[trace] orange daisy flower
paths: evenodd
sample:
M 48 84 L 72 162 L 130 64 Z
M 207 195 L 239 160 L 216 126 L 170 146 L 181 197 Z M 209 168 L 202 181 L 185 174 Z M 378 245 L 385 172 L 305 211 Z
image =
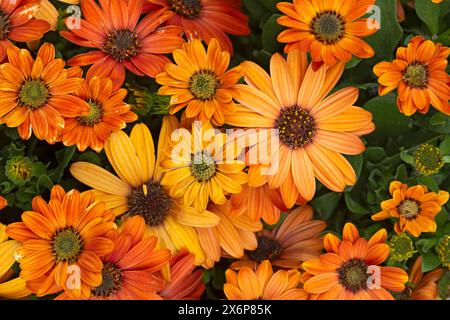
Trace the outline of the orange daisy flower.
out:
M 356 0 L 352 1 L 330 0 L 325 1 L 297 0 L 293 3 L 283 2 L 277 4 L 277 8 L 286 15 L 277 19 L 278 23 L 289 28 L 278 35 L 278 42 L 287 43 L 285 47 L 286 53 L 299 49 L 305 52 L 310 52 L 315 68 L 324 63 L 330 66 L 335 65 L 338 61 L 347 62 L 354 56 L 361 58 L 370 58 L 374 56 L 374 51 L 372 47 L 361 39 L 374 34 L 379 28 L 378 22 L 373 19 L 366 19 L 362 18 L 376 2 L 375 0 Z
M 61 139 L 66 146 L 77 145 L 78 150 L 84 151 L 89 147 L 98 152 L 102 151 L 105 141 L 109 138 L 112 133 L 125 128 L 128 122 L 132 122 L 137 120 L 138 116 L 130 110 L 130 106 L 123 101 L 128 93 L 126 89 L 113 90 L 113 81 L 108 78 L 101 79 L 97 77 L 84 80 L 82 87 L 74 94 L 89 105 L 89 113 L 85 115 L 74 118 L 67 119 L 62 134 Z
M 256 268 L 258 264 L 265 260 L 269 260 L 273 266 L 275 266 L 286 269 L 299 269 L 303 261 L 314 259 L 319 256 L 323 247 L 323 241 L 320 237 L 320 233 L 325 229 L 326 225 L 325 221 L 313 220 L 313 209 L 309 206 L 302 206 L 293 210 L 282 223 L 272 230 L 262 230 L 256 234 L 257 242 L 257 248 L 253 250 L 247 250 L 245 256 L 231 264 L 230 268 L 234 269 L 238 269 L 245 266 L 252 268 Z
M 103 264 L 101 284 L 91 290 L 90 300 L 159 300 L 163 299 L 156 293 L 164 287 L 165 281 L 156 274 L 170 260 L 170 251 L 166 249 L 156 249 L 158 240 L 155 236 L 145 237 L 145 222 L 143 218 L 139 216 L 127 218 L 120 227 L 120 230 L 112 230 L 106 236 L 114 242 L 114 250 L 101 258 Z M 66 300 L 71 298 L 67 294 L 63 293 L 55 299 L 60 300 Z
M 59 185 L 52 188 L 50 202 L 45 202 L 39 195 L 32 200 L 32 211 L 27 211 L 22 214 L 22 222 L 13 223 L 8 226 L 6 232 L 12 238 L 22 243 L 20 265 L 21 269 L 20 277 L 27 281 L 27 285 L 31 291 L 39 297 L 64 291 L 68 296 L 76 298 L 80 297 L 85 298 L 89 297 L 92 288 L 99 286 L 102 281 L 102 262 L 99 257 L 111 253 L 115 244 L 104 236 L 114 228 L 114 215 L 112 211 L 105 210 L 105 203 L 95 201 L 93 192 L 81 194 L 74 189 L 66 193 Z M 68 281 L 69 277 L 74 281 Z
M 186 250 L 182 250 L 170 259 L 170 271 L 171 279 L 159 293 L 165 300 L 199 300 L 205 289 L 205 286 L 202 279 L 203 274 L 203 270 L 199 269 L 195 270 L 196 267 L 194 263 L 195 257 Z
M 438 268 L 425 274 L 422 271 L 422 258 L 423 257 L 419 256 L 414 263 L 411 270 L 408 284 L 406 290 L 402 293 L 405 295 L 405 299 L 410 300 L 435 300 L 438 296 L 438 282 L 444 272 L 443 268 Z
M 45 33 L 50 30 L 50 24 L 43 20 L 35 19 L 36 14 L 39 10 L 40 4 L 40 0 L 4 0 L 0 2 L 0 63 L 4 60 L 7 54 L 7 50 L 15 46 L 10 41 L 26 42 L 42 38 Z
M 411 116 L 418 111 L 423 114 L 427 113 L 431 104 L 433 107 L 447 115 L 450 115 L 450 106 L 448 101 L 450 98 L 450 76 L 446 73 L 447 63 L 447 59 L 450 53 L 450 48 L 446 47 L 439 43 L 435 44 L 430 40 L 425 40 L 423 37 L 417 36 L 410 40 L 407 47 L 401 47 L 397 49 L 396 59 L 391 62 L 381 62 L 376 65 L 373 70 L 378 78 L 379 88 L 379 94 L 382 96 L 398 88 L 397 104 L 399 111 L 407 116 Z
M 186 107 L 185 114 L 187 118 L 198 118 L 202 121 L 212 120 L 215 125 L 221 126 L 224 122 L 224 111 L 232 112 L 236 109 L 230 91 L 236 84 L 243 75 L 240 66 L 227 71 L 230 59 L 230 55 L 227 51 L 222 51 L 219 44 L 216 39 L 212 39 L 206 52 L 200 40 L 195 39 L 184 45 L 182 49 L 174 50 L 173 55 L 176 64 L 166 64 L 165 71 L 156 77 L 156 81 L 163 86 L 157 91 L 161 95 L 171 95 L 170 108 L 170 113 L 173 114 Z
M 223 289 L 226 296 L 229 300 L 306 300 L 309 296 L 303 289 L 299 288 L 300 280 L 300 272 L 297 270 L 279 270 L 274 274 L 270 261 L 263 261 L 255 271 L 248 267 L 243 267 L 237 273 L 229 268 L 226 272 L 226 282 Z
M 217 39 L 222 47 L 232 54 L 233 52 L 233 45 L 226 33 L 238 36 L 248 35 L 250 32 L 248 25 L 248 17 L 241 12 L 241 0 L 146 0 L 148 1 L 144 6 L 144 12 L 157 9 L 162 7 L 166 10 L 175 14 L 168 19 L 166 25 L 173 25 L 182 27 L 184 33 L 188 39 L 195 38 L 204 39 L 208 45 L 213 38 Z
M 437 227 L 436 223 L 434 220 L 435 216 L 441 211 L 441 207 L 449 200 L 449 193 L 441 190 L 440 193 L 428 192 L 428 188 L 422 185 L 418 185 L 411 187 L 398 181 L 392 181 L 389 188 L 392 199 L 381 202 L 381 212 L 372 215 L 371 220 L 378 221 L 390 218 L 398 219 L 394 226 L 395 232 L 399 234 L 407 231 L 415 237 L 419 237 L 422 232 L 435 232 Z
M 389 290 L 399 292 L 403 291 L 409 275 L 401 268 L 380 266 L 389 256 L 389 246 L 385 243 L 387 235 L 386 229 L 382 229 L 375 233 L 368 241 L 360 237 L 357 228 L 351 223 L 345 223 L 342 240 L 330 233 L 324 237 L 324 246 L 327 253 L 323 254 L 317 259 L 303 262 L 302 267 L 307 272 L 303 275 L 305 291 L 312 294 L 311 299 L 326 300 L 394 300 Z M 374 279 L 370 279 L 371 274 Z
M 213 267 L 215 262 L 219 262 L 221 257 L 233 258 L 238 259 L 243 257 L 245 252 L 249 250 L 257 250 L 258 242 L 255 232 L 259 231 L 264 227 L 260 221 L 251 221 L 247 215 L 241 215 L 237 217 L 232 217 L 229 213 L 230 206 L 227 203 L 222 205 L 210 204 L 208 210 L 216 214 L 220 219 L 219 223 L 215 226 L 210 228 L 198 228 L 197 230 L 202 247 L 205 252 L 207 259 L 203 266 L 208 269 Z
M 356 184 L 356 176 L 351 164 L 340 154 L 356 155 L 362 153 L 366 148 L 359 137 L 374 130 L 371 113 L 353 105 L 358 98 L 358 89 L 353 87 L 341 89 L 330 95 L 329 94 L 339 79 L 343 71 L 344 65 L 340 63 L 333 67 L 322 66 L 316 71 L 308 64 L 306 54 L 299 51 L 292 51 L 288 56 L 287 61 L 279 54 L 273 55 L 270 62 L 271 77 L 260 67 L 252 62 L 244 62 L 242 65 L 248 85 L 237 84 L 232 96 L 243 105 L 237 106 L 237 113 L 226 115 L 225 122 L 238 127 L 257 128 L 262 132 L 269 132 L 266 139 L 261 139 L 252 147 L 265 153 L 268 145 L 276 146 L 268 155 L 258 160 L 264 165 L 268 163 L 275 169 L 266 177 L 270 188 L 280 188 L 281 193 L 287 207 L 293 207 L 299 195 L 308 202 L 313 198 L 316 188 L 315 177 L 327 187 L 336 192 L 342 192 L 346 186 Z M 249 170 L 249 183 L 260 181 L 262 172 L 258 170 Z
M 8 63 L 0 64 L 0 124 L 5 124 L 9 127 L 17 127 L 20 137 L 27 141 L 33 132 L 38 139 L 52 143 L 56 142 L 60 130 L 64 128 L 64 118 L 73 118 L 88 113 L 89 107 L 86 102 L 71 94 L 80 88 L 82 84 L 82 70 L 77 67 L 64 70 L 65 62 L 61 59 L 55 59 L 55 50 L 52 44 L 46 43 L 39 49 L 35 61 L 28 50 L 14 48 L 8 50 Z
M 8 204 L 8 202 L 4 197 L 0 195 L 0 210 L 4 209 Z
M 165 64 L 171 61 L 163 55 L 170 53 L 176 48 L 180 48 L 184 41 L 180 36 L 181 28 L 173 26 L 159 28 L 161 24 L 174 14 L 164 9 L 153 11 L 138 23 L 142 10 L 143 0 L 118 0 L 114 1 L 100 0 L 100 8 L 94 0 L 82 0 L 81 7 L 84 19 L 80 19 L 80 25 L 76 27 L 71 26 L 71 20 L 65 21 L 70 31 L 60 31 L 61 36 L 74 43 L 84 47 L 101 49 L 97 51 L 93 51 L 75 56 L 67 62 L 72 66 L 81 66 L 92 65 L 87 74 L 88 79 L 95 75 L 102 77 L 108 77 L 112 79 L 116 90 L 121 87 L 125 79 L 125 69 L 139 76 L 148 76 L 153 78 L 162 71 Z

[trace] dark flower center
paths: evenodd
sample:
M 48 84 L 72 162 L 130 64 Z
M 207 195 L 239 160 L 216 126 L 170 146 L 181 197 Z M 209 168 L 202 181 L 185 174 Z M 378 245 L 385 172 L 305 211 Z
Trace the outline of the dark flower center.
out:
M 342 286 L 348 290 L 355 292 L 363 289 L 367 289 L 367 281 L 369 277 L 367 270 L 368 266 L 365 262 L 359 259 L 351 259 L 343 264 L 337 271 L 339 276 L 339 281 Z
M 403 74 L 403 79 L 405 82 L 409 87 L 418 88 L 426 88 L 428 83 L 428 74 L 427 67 L 419 62 L 415 62 L 407 66 Z
M 101 120 L 103 113 L 103 109 L 101 104 L 100 103 L 90 100 L 89 99 L 88 104 L 90 108 L 89 114 L 82 116 L 78 117 L 78 122 L 83 125 L 88 126 L 93 126 L 101 121 Z
M 29 108 L 35 110 L 43 106 L 46 102 L 49 96 L 49 91 L 46 85 L 40 80 L 25 80 L 20 89 L 19 94 L 19 101 L 21 105 Z
M 169 0 L 169 5 L 172 10 L 178 14 L 184 17 L 189 18 L 193 18 L 198 17 L 202 8 L 201 1 L 202 0 Z
M 148 225 L 154 226 L 161 225 L 164 221 L 169 211 L 172 204 L 172 198 L 168 195 L 159 182 L 150 181 L 141 188 L 132 189 L 128 202 L 130 215 L 141 215 L 145 220 Z
M 127 60 L 135 56 L 139 53 L 140 47 L 140 40 L 137 34 L 133 31 L 126 29 L 117 30 L 109 34 L 104 42 L 103 46 L 103 50 L 111 55 L 115 59 L 119 61 Z
M 220 83 L 213 71 L 205 70 L 196 73 L 192 75 L 189 81 L 189 85 L 191 93 L 193 94 L 196 99 L 205 100 L 211 100 L 214 96 L 218 87 L 219 89 Z
M 314 118 L 306 111 L 299 107 L 295 106 L 293 107 L 289 107 L 281 110 L 279 118 L 275 122 L 275 129 L 279 129 L 279 137 L 281 142 L 293 149 L 304 146 L 311 141 L 316 132 L 316 126 Z
M 407 199 L 402 202 L 398 208 L 400 214 L 409 219 L 411 219 L 418 215 L 420 209 L 418 203 L 413 200 Z
M 92 290 L 92 295 L 96 297 L 102 297 L 104 298 L 109 297 L 114 294 L 120 289 L 122 282 L 122 271 L 115 264 L 107 262 L 103 264 L 102 275 L 102 281 L 101 285 L 97 287 Z
M 216 163 L 211 155 L 201 152 L 200 152 L 192 157 L 191 170 L 193 176 L 200 182 L 204 182 L 210 180 L 212 176 L 216 173 Z
M 342 16 L 334 11 L 329 10 L 318 13 L 312 20 L 310 24 L 310 28 L 311 32 L 315 35 L 316 39 L 323 43 L 327 44 L 331 44 L 335 43 L 339 40 L 344 36 L 345 28 L 345 22 Z
M 278 258 L 282 251 L 282 248 L 278 241 L 273 238 L 266 236 L 261 236 L 257 237 L 258 245 L 256 249 L 252 251 L 246 251 L 247 256 L 252 260 L 260 263 L 266 260 L 274 260 Z
M 73 228 L 69 227 L 64 229 L 58 230 L 55 234 L 52 240 L 53 254 L 58 262 L 67 262 L 71 264 L 77 261 L 80 254 L 82 250 L 84 243 L 80 236 Z
M 0 10 L 0 40 L 4 40 L 6 38 L 10 31 L 11 26 L 10 25 L 10 20 L 9 15 L 4 12 Z

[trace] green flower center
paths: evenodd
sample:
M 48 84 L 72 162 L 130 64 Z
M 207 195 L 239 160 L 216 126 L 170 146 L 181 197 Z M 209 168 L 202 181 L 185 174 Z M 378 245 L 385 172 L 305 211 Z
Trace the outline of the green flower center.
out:
M 58 262 L 68 262 L 71 264 L 77 261 L 83 247 L 83 241 L 78 233 L 71 228 L 66 228 L 56 232 L 52 241 L 53 249 L 53 253 L 55 257 Z
M 0 10 L 0 40 L 4 40 L 6 38 L 10 31 L 10 27 L 11 28 L 9 15 L 4 12 Z
M 274 129 L 278 129 L 280 141 L 292 149 L 304 146 L 310 142 L 314 136 L 317 130 L 314 118 L 305 110 L 299 107 L 296 106 L 287 108 L 281 110 L 279 117 L 275 122 Z
M 258 244 L 256 249 L 252 251 L 246 251 L 247 256 L 252 260 L 259 263 L 263 262 L 265 260 L 273 260 L 277 259 L 280 255 L 282 251 L 282 247 L 276 239 L 266 236 L 260 236 L 257 238 Z
M 428 74 L 427 67 L 421 63 L 415 62 L 415 63 L 408 65 L 404 71 L 403 78 L 405 82 L 409 87 L 418 88 L 425 88 L 427 87 L 428 79 Z
M 192 157 L 191 170 L 194 177 L 200 182 L 204 182 L 209 180 L 213 177 L 216 172 L 216 164 L 213 157 L 205 153 L 200 152 Z
M 219 89 L 220 83 L 213 71 L 201 71 L 192 75 L 189 82 L 190 90 L 196 99 L 203 100 L 211 100 L 214 96 L 218 87 Z
M 422 144 L 417 149 L 414 154 L 414 161 L 417 171 L 424 175 L 432 175 L 437 174 L 441 170 L 444 165 L 443 155 L 438 147 L 428 144 Z
M 37 109 L 43 106 L 46 102 L 49 96 L 49 91 L 45 84 L 40 80 L 26 80 L 22 85 L 19 92 L 19 98 L 21 105 L 25 106 L 33 110 Z
M 357 292 L 363 289 L 367 289 L 367 282 L 369 275 L 367 272 L 367 264 L 363 261 L 359 259 L 354 258 L 346 262 L 339 268 L 337 270 L 340 284 L 345 288 L 350 291 Z
M 420 208 L 417 202 L 413 200 L 407 199 L 402 202 L 398 208 L 400 214 L 409 219 L 413 219 L 414 217 L 418 215 Z
M 445 266 L 450 269 L 450 235 L 445 235 L 440 241 L 440 242 L 437 248 L 438 255 L 441 262 L 443 266 Z
M 114 294 L 121 288 L 123 275 L 121 270 L 115 264 L 107 262 L 103 264 L 102 275 L 102 281 L 101 285 L 97 287 L 92 290 L 92 295 L 96 297 L 102 297 L 104 298 L 112 296 Z
M 89 99 L 88 104 L 90 108 L 89 114 L 82 116 L 78 118 L 79 123 L 86 126 L 92 126 L 100 122 L 101 119 L 103 114 L 103 110 L 102 105 L 98 103 L 90 100 Z
M 115 60 L 122 61 L 127 60 L 135 56 L 139 53 L 140 49 L 140 40 L 137 34 L 133 31 L 126 29 L 122 29 L 120 30 L 116 30 L 109 34 L 103 44 L 103 50 L 111 55 Z
M 393 260 L 401 262 L 407 260 L 413 256 L 416 251 L 415 250 L 413 242 L 411 238 L 405 234 L 400 234 L 398 235 L 394 235 L 391 239 L 389 243 L 390 249 L 390 256 Z
M 23 185 L 31 180 L 33 173 L 33 165 L 29 158 L 21 156 L 17 156 L 12 158 L 6 162 L 5 169 L 5 173 L 9 180 L 18 185 Z
M 136 188 L 132 190 L 128 200 L 129 212 L 132 215 L 138 215 L 142 216 L 148 225 L 153 226 L 161 225 L 164 221 L 170 210 L 172 203 L 172 198 L 168 195 L 159 182 L 150 181 L 141 188 Z
M 198 17 L 202 8 L 201 1 L 202 0 L 168 0 L 170 8 L 175 12 L 180 15 L 187 18 L 193 18 Z
M 310 29 L 318 41 L 327 44 L 331 44 L 335 43 L 339 40 L 344 36 L 345 28 L 345 21 L 342 16 L 334 11 L 329 10 L 318 13 L 312 20 L 310 24 Z

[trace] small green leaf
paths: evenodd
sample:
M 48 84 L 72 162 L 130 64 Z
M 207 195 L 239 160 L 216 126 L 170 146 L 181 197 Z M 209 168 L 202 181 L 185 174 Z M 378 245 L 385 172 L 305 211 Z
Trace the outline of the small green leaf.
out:
M 440 151 L 445 155 L 450 155 L 450 136 L 446 136 L 446 137 L 441 143 L 439 147 Z
M 318 197 L 311 201 L 311 205 L 314 209 L 316 213 L 318 213 L 321 218 L 325 220 L 330 218 L 335 212 L 337 208 L 342 195 L 341 193 L 330 192 L 325 194 Z
M 414 165 L 414 156 L 408 153 L 403 149 L 402 149 L 400 153 L 400 158 L 406 163 L 412 165 Z
M 353 199 L 351 193 L 347 192 L 346 194 L 345 192 L 345 201 L 348 209 L 353 213 L 361 214 L 365 214 L 370 213 L 370 210 L 365 207 L 361 204 Z
M 266 22 L 263 27 L 262 34 L 262 38 L 263 48 L 267 51 L 271 53 L 277 52 L 282 48 L 282 44 L 277 41 L 278 34 L 285 29 L 277 23 L 277 19 L 282 16 L 279 14 L 273 14 Z
M 38 179 L 37 184 L 37 188 L 38 194 L 42 194 L 45 190 L 50 190 L 53 186 L 53 182 L 48 175 L 42 174 Z
M 418 182 L 423 185 L 424 185 L 430 189 L 434 192 L 439 192 L 439 186 L 434 177 L 432 176 L 421 176 L 418 178 Z
M 423 272 L 427 272 L 433 270 L 439 266 L 440 265 L 440 261 L 439 258 L 436 253 L 430 251 L 422 255 L 422 270 Z
M 416 0 L 415 3 L 416 12 L 418 16 L 428 27 L 433 34 L 439 34 L 439 22 L 441 11 L 440 4 L 435 4 L 430 0 Z
M 386 154 L 384 148 L 378 147 L 369 147 L 364 153 L 364 157 L 370 162 L 375 164 L 381 162 L 386 156 Z

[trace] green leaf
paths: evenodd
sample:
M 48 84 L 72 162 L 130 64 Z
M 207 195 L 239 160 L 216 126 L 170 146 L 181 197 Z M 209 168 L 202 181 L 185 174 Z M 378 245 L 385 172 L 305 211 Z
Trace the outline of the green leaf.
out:
M 428 27 L 433 34 L 439 34 L 439 22 L 441 11 L 440 4 L 435 4 L 430 0 L 416 0 L 415 3 L 416 12 L 418 16 Z
M 439 258 L 436 253 L 432 252 L 434 251 L 430 251 L 422 255 L 422 270 L 423 272 L 427 272 L 433 270 L 439 266 L 440 265 L 440 261 Z
M 430 189 L 434 192 L 439 192 L 439 186 L 434 177 L 432 176 L 421 176 L 417 179 L 419 183 L 424 185 Z
M 446 136 L 446 137 L 441 143 L 439 147 L 442 154 L 446 155 L 450 155 L 450 136 Z
M 450 29 L 447 29 L 446 31 L 440 34 L 436 41 L 437 42 L 441 43 L 446 46 L 450 46 Z
M 345 200 L 347 207 L 352 213 L 361 214 L 365 214 L 370 213 L 370 210 L 365 207 L 361 204 L 353 199 L 351 193 L 347 192 L 346 194 L 345 192 Z
M 403 149 L 402 149 L 400 153 L 400 158 L 406 163 L 412 165 L 414 165 L 414 156 L 408 153 Z
M 330 192 L 325 194 L 318 197 L 311 201 L 311 206 L 314 208 L 315 212 L 319 214 L 320 218 L 325 220 L 330 218 L 335 212 L 337 208 L 342 195 L 341 193 Z
M 52 172 L 49 174 L 53 181 L 59 183 L 64 173 L 65 168 L 66 169 L 75 153 L 76 149 L 76 146 L 70 146 L 72 147 L 67 147 L 60 151 L 56 152 L 56 157 L 58 162 L 58 166 L 54 169 L 50 171 Z
M 450 294 L 450 271 L 446 271 L 441 278 L 438 283 L 439 291 L 439 296 L 443 299 L 448 299 Z
M 53 186 L 53 182 L 48 175 L 42 174 L 38 179 L 37 186 L 37 190 L 39 194 L 41 194 L 46 190 L 50 190 Z
M 268 52 L 273 53 L 278 51 L 282 48 L 282 44 L 277 41 L 277 37 L 280 32 L 284 29 L 282 26 L 277 23 L 276 19 L 282 16 L 279 14 L 273 14 L 266 22 L 263 27 L 262 34 L 262 38 L 263 48 Z
M 381 162 L 386 156 L 386 154 L 384 148 L 378 147 L 368 147 L 364 153 L 364 155 L 365 159 L 370 162 L 375 164 Z
M 263 6 L 272 11 L 276 11 L 276 5 L 278 1 L 276 0 L 257 0 L 257 2 L 261 3 Z
M 351 60 L 346 64 L 345 68 L 346 70 L 351 69 L 355 67 L 360 63 L 362 59 L 358 58 L 354 56 L 353 56 Z

